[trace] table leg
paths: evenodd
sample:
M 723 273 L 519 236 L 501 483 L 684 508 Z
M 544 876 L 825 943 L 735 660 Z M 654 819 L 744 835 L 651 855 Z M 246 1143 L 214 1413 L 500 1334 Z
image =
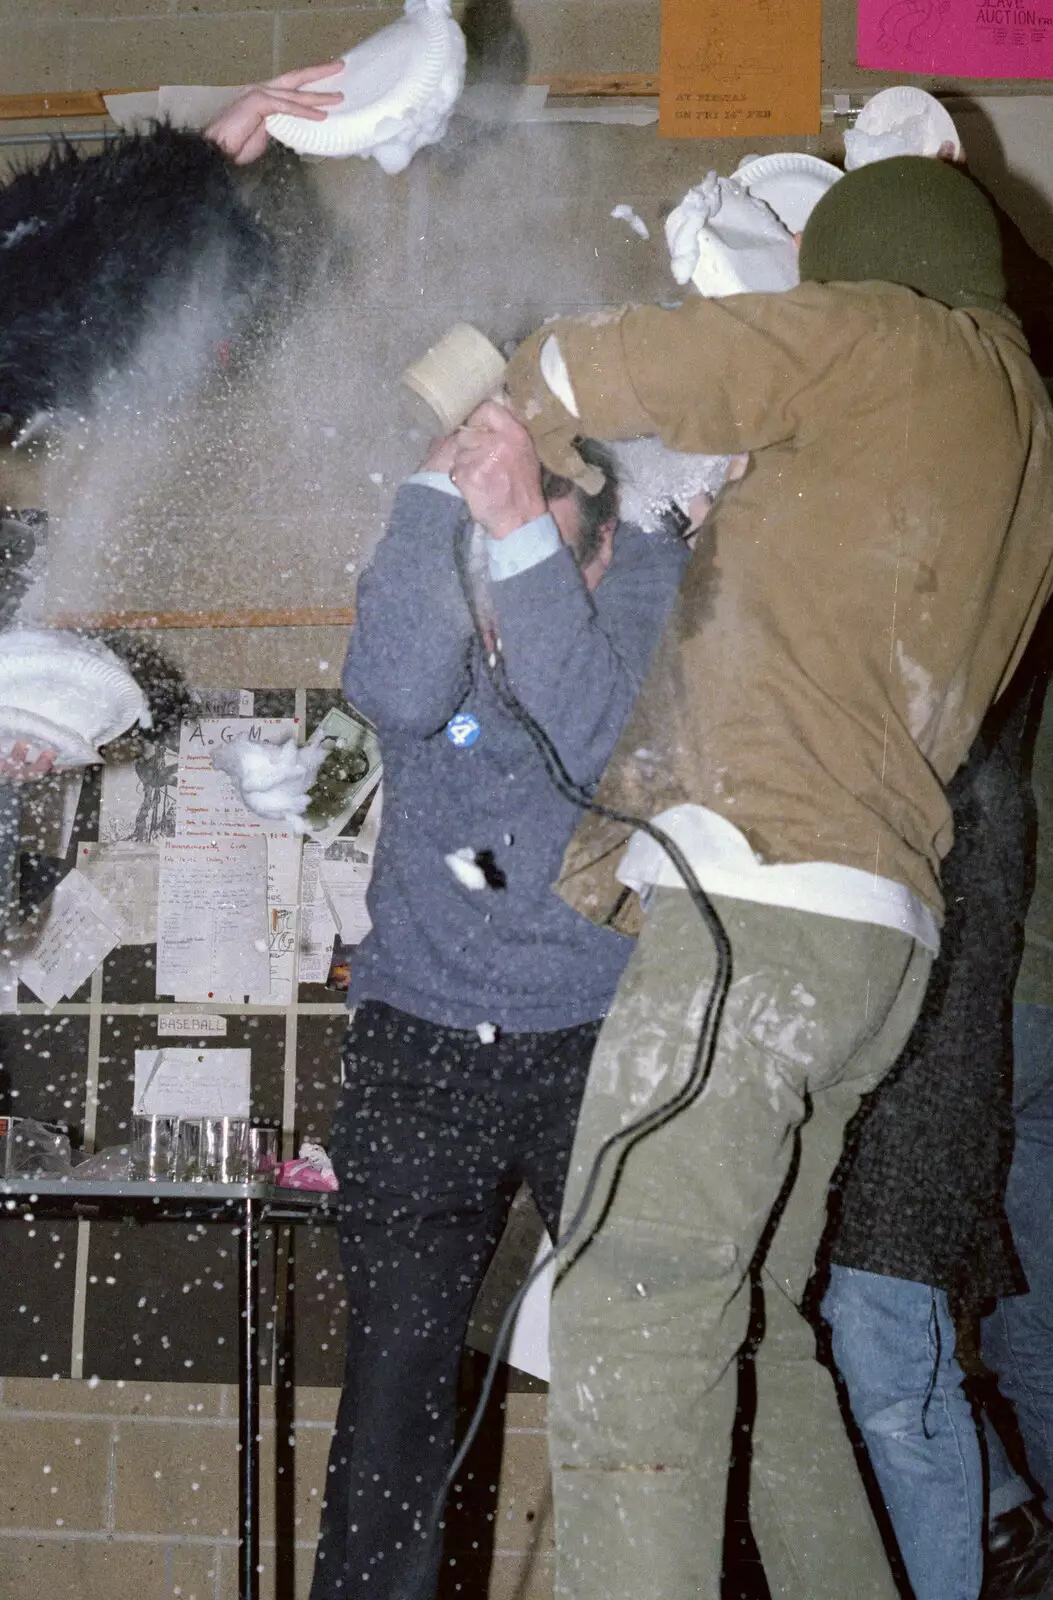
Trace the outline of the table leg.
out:
M 259 1600 L 259 1455 L 260 1433 L 258 1297 L 259 1279 L 259 1226 L 258 1201 L 248 1197 L 244 1203 L 239 1246 L 239 1275 L 241 1287 L 241 1310 L 239 1324 L 239 1600 Z
M 275 1600 L 294 1600 L 296 1547 L 295 1486 L 296 1467 L 295 1354 L 295 1270 L 294 1247 L 297 1234 L 293 1226 L 285 1226 L 280 1231 L 276 1263 L 275 1370 L 275 1500 L 274 1515 L 275 1537 Z

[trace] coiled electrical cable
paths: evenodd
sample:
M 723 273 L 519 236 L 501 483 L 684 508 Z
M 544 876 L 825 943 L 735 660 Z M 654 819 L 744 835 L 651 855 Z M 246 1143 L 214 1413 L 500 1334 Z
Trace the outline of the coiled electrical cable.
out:
M 716 960 L 714 978 L 704 1011 L 689 1072 L 682 1087 L 662 1103 L 606 1138 L 595 1155 L 578 1206 L 552 1249 L 534 1267 L 508 1306 L 497 1332 L 478 1400 L 461 1444 L 439 1492 L 427 1532 L 437 1537 L 444 1514 L 446 1500 L 475 1440 L 493 1388 L 497 1369 L 521 1304 L 536 1280 L 556 1261 L 558 1283 L 588 1246 L 610 1209 L 624 1164 L 632 1148 L 680 1113 L 703 1093 L 712 1070 L 720 1021 L 733 973 L 730 942 L 719 916 L 676 843 L 651 821 L 622 813 L 598 803 L 570 777 L 549 735 L 522 705 L 511 686 L 499 644 L 487 646 L 473 590 L 468 559 L 471 523 L 464 523 L 453 541 L 456 567 L 488 676 L 502 705 L 530 737 L 557 792 L 580 809 L 643 832 L 662 848 L 682 880 L 714 945 Z M 590 1212 L 607 1166 L 613 1164 L 610 1185 L 594 1219 L 589 1223 Z

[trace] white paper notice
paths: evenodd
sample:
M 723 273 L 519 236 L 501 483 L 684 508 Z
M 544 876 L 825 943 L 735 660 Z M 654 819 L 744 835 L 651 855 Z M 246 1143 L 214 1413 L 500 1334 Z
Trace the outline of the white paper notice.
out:
M 514 1321 L 506 1359 L 509 1365 L 546 1381 L 550 1378 L 549 1342 L 551 1301 L 554 1283 L 555 1262 L 553 1258 L 546 1266 L 527 1292 Z M 537 1254 L 530 1268 L 532 1274 L 551 1253 L 551 1243 L 547 1231 L 539 1244 Z
M 46 905 L 43 924 L 34 930 L 33 945 L 16 960 L 21 981 L 47 1006 L 55 1005 L 61 998 L 73 994 L 112 949 L 122 940 L 124 929 L 119 915 L 78 870 L 74 869 L 57 886 Z
M 322 886 L 337 923 L 342 943 L 349 946 L 357 945 L 365 938 L 372 926 L 366 903 L 366 897 L 372 875 L 374 857 L 382 810 L 382 787 L 369 808 L 359 833 L 355 836 L 341 836 L 326 848 L 319 869 Z
M 159 886 L 159 852 L 156 844 L 129 843 L 106 844 L 79 843 L 77 854 L 78 869 L 88 878 L 103 897 L 118 913 L 124 924 L 123 944 L 154 944 L 157 938 L 157 910 Z
M 297 735 L 297 718 L 224 718 L 185 723 L 181 731 L 176 803 L 176 834 L 180 837 L 256 837 L 266 840 L 267 942 L 269 969 L 268 982 L 247 990 L 252 1003 L 290 1004 L 296 975 L 297 909 L 299 886 L 300 838 L 282 825 L 271 825 L 244 806 L 232 778 L 212 767 L 212 751 L 246 733 L 252 741 L 281 743 Z
M 331 965 L 334 941 L 338 928 L 321 883 L 319 869 L 323 852 L 321 844 L 304 843 L 302 858 L 300 902 L 300 931 L 298 961 L 298 976 L 301 983 L 326 983 Z
M 269 969 L 267 940 L 266 863 L 267 841 L 261 836 L 253 838 L 178 838 L 161 840 L 156 987 L 158 995 L 189 1001 L 243 1002 L 245 996 L 268 988 Z
M 135 1050 L 133 1104 L 137 1114 L 165 1116 L 247 1118 L 250 1111 L 250 1049 L 208 1049 L 162 1048 L 157 1050 Z

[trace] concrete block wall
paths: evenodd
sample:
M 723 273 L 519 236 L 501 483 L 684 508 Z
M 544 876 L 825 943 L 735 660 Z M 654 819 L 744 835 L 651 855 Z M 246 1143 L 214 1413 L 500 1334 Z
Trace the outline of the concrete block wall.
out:
M 31 12 L 20 0 L 0 0 L 5 49 L 0 60 L 0 93 L 66 89 L 147 87 L 162 82 L 247 82 L 344 51 L 401 10 L 401 0 L 372 0 L 342 5 L 242 0 L 36 0 Z M 652 72 L 658 69 L 660 0 L 518 0 L 516 9 L 531 47 L 531 72 Z M 856 0 L 826 0 L 823 9 L 823 74 L 828 91 L 875 88 L 898 77 L 860 69 L 855 64 Z M 940 79 L 941 88 L 964 88 L 965 80 Z M 1036 86 L 1009 82 L 1007 92 L 1027 92 Z M 932 78 L 910 80 L 931 84 Z
M 0 1589 L 23 1600 L 235 1600 L 237 1588 L 237 1394 L 233 1387 L 5 1378 L 0 1383 Z M 510 1393 L 506 1398 L 505 1439 L 493 1533 L 489 1600 L 545 1600 L 551 1595 L 552 1525 L 547 1479 L 543 1394 Z M 305 1600 L 309 1587 L 325 1468 L 337 1397 L 334 1389 L 299 1389 L 296 1400 L 294 1515 L 295 1537 L 295 1600 Z M 275 1596 L 273 1391 L 264 1389 L 261 1469 L 263 1600 Z M 478 1571 L 471 1546 L 480 1531 L 476 1520 L 473 1533 L 465 1521 L 451 1535 L 452 1554 L 463 1569 Z M 464 1600 L 483 1600 L 486 1588 L 463 1589 Z

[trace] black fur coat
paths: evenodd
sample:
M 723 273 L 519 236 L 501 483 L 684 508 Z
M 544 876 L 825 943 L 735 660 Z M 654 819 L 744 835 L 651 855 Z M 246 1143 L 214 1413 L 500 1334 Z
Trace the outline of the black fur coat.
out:
M 947 909 L 942 942 L 918 1020 L 895 1070 L 867 1100 L 849 1130 L 844 1157 L 832 1187 L 830 1221 L 821 1256 L 845 1266 L 943 1288 L 965 1306 L 1024 1289 L 1003 1206 L 1013 1137 L 1011 1093 L 1012 996 L 1023 948 L 1023 928 L 1033 880 L 1035 821 L 1029 776 L 1034 737 L 1051 673 L 1053 618 L 1046 614 L 1011 686 L 989 715 L 969 757 L 947 791 L 954 812 L 955 842 L 941 869 Z
M 97 153 L 83 155 L 69 145 L 57 146 L 43 162 L 14 176 L 0 191 L 0 412 L 16 430 L 40 414 L 83 410 L 102 379 L 129 366 L 146 326 L 175 308 L 205 274 L 212 305 L 221 305 L 225 339 L 235 341 L 260 327 L 291 287 L 292 236 L 310 231 L 307 200 L 289 207 L 287 191 L 298 184 L 298 164 L 286 152 L 274 151 L 245 177 L 203 136 L 160 126 L 154 132 L 117 138 Z

